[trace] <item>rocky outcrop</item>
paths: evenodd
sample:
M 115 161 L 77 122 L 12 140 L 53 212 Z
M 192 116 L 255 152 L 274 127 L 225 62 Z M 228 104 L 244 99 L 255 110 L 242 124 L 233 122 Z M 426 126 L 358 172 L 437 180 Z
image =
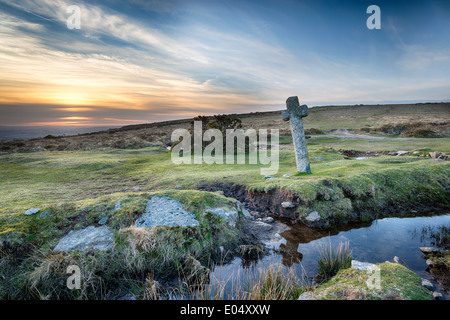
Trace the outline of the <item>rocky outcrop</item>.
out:
M 154 226 L 168 226 L 172 227 L 181 226 L 185 227 L 192 226 L 198 226 L 199 224 L 194 214 L 186 211 L 180 202 L 167 196 L 153 196 L 150 201 L 148 201 L 145 211 L 141 217 L 136 220 L 136 227 L 146 227 L 150 228 Z
M 66 236 L 59 240 L 58 245 L 52 250 L 55 252 L 84 251 L 86 250 L 93 249 L 103 251 L 108 250 L 112 248 L 114 239 L 111 231 L 105 226 L 97 228 L 90 226 L 84 229 L 75 231 L 73 230 L 69 232 Z

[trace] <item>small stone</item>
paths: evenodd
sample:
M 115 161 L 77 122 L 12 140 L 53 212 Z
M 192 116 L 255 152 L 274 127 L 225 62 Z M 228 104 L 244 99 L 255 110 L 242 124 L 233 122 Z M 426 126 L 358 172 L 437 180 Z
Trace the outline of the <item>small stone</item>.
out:
M 178 189 L 182 188 L 184 186 L 180 185 L 176 185 L 175 188 Z
M 287 178 L 293 175 L 291 174 L 284 174 L 283 177 Z
M 409 151 L 397 151 L 397 156 L 404 156 L 409 154 Z
M 270 231 L 273 227 L 273 226 L 269 224 L 262 221 L 255 221 L 255 226 L 257 226 L 259 228 L 263 229 L 265 231 Z
M 443 295 L 440 293 L 436 291 L 435 292 L 434 290 L 433 295 L 434 300 L 443 300 Z
M 315 300 L 314 297 L 314 293 L 310 292 L 306 292 L 302 293 L 299 297 L 298 300 Z
M 406 263 L 401 259 L 397 256 L 396 255 L 393 259 L 393 262 L 404 266 L 407 267 Z
M 433 268 L 433 261 L 429 259 L 427 259 L 426 262 L 427 266 L 431 268 L 432 266 Z
M 290 202 L 282 202 L 281 205 L 283 208 L 291 208 L 296 207 Z
M 50 210 L 46 210 L 42 212 L 41 212 L 39 216 L 41 218 L 43 218 L 49 215 L 51 212 Z
M 275 177 L 268 175 L 267 174 L 264 178 L 266 179 L 264 180 L 270 180 L 275 179 Z
M 106 224 L 108 218 L 106 217 L 101 218 L 98 222 L 98 224 L 102 225 Z
M 324 161 L 325 160 L 324 157 L 316 157 L 314 158 L 313 159 L 313 160 L 320 161 Z
M 33 209 L 29 209 L 23 214 L 28 215 L 32 215 L 37 213 L 41 210 L 37 208 L 31 208 Z
M 426 279 L 422 279 L 422 286 L 426 288 L 431 291 L 433 291 L 434 287 L 432 283 L 428 280 Z
M 312 211 L 314 212 L 309 213 L 307 217 L 305 219 L 310 222 L 315 222 L 321 219 L 320 214 L 316 211 Z
M 274 221 L 275 220 L 271 217 L 266 217 L 262 219 L 263 222 L 268 223 L 273 223 Z

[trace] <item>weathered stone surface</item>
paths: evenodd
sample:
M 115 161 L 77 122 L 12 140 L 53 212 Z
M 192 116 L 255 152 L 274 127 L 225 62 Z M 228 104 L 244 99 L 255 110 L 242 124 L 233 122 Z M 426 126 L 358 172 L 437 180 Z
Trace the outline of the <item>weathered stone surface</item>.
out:
M 293 204 L 290 202 L 289 202 L 285 201 L 287 202 L 282 202 L 281 205 L 283 208 L 291 208 L 295 207 L 294 204 Z
M 44 218 L 48 216 L 51 212 L 50 210 L 44 210 L 46 211 L 42 211 L 39 216 L 39 218 Z
M 188 226 L 198 226 L 199 224 L 194 214 L 184 210 L 180 202 L 167 196 L 153 196 L 150 201 L 148 201 L 145 212 L 140 218 L 136 220 L 136 227 L 146 227 L 150 228 L 154 226 L 164 226 L 164 225 L 172 227 L 179 226 L 187 227 Z
M 98 224 L 103 225 L 105 225 L 107 221 L 108 218 L 106 217 L 101 218 L 98 222 Z
M 437 253 L 441 251 L 440 249 L 431 247 L 419 247 L 419 250 L 423 252 L 424 254 L 428 254 Z
M 361 262 L 356 260 L 352 260 L 351 263 L 351 267 L 357 270 L 372 270 L 376 265 L 372 263 L 365 262 Z
M 422 286 L 426 288 L 431 291 L 433 291 L 434 287 L 434 286 L 430 281 L 426 279 L 422 279 Z
M 315 293 L 311 292 L 308 291 L 303 293 L 299 296 L 298 300 L 315 300 L 314 295 L 314 294 Z
M 28 215 L 32 215 L 37 213 L 41 210 L 37 208 L 33 208 L 26 210 L 27 211 L 23 214 Z
M 227 211 L 222 208 L 216 208 L 212 209 L 208 209 L 206 212 L 219 216 L 224 218 L 228 225 L 232 226 L 230 227 L 235 227 L 238 218 L 238 214 L 237 211 Z
M 268 175 L 267 174 L 264 178 L 266 179 L 264 180 L 270 180 L 275 179 L 275 177 Z
M 264 231 L 269 231 L 274 227 L 270 224 L 266 223 L 262 221 L 255 221 L 254 226 Z
M 316 157 L 314 158 L 313 159 L 313 160 L 320 161 L 324 161 L 325 160 L 324 157 Z
M 121 209 L 121 204 L 120 200 L 117 200 L 114 207 L 113 211 L 115 211 Z
M 431 259 L 427 259 L 426 262 L 427 266 L 431 268 L 432 266 L 433 268 L 433 261 Z
M 315 222 L 319 221 L 321 217 L 320 218 L 320 214 L 316 211 L 314 211 L 310 213 L 309 212 L 308 216 L 306 216 L 305 220 L 309 222 Z
M 297 171 L 304 173 L 311 173 L 306 142 L 306 139 L 304 131 L 302 118 L 308 116 L 308 108 L 305 104 L 300 106 L 297 95 L 292 97 L 289 97 L 286 101 L 286 106 L 287 110 L 283 110 L 282 115 L 282 119 L 286 121 L 290 120 L 290 126 L 295 150 L 295 154 L 297 166 Z
M 274 221 L 275 220 L 271 217 L 266 217 L 262 219 L 263 222 L 268 223 L 273 223 Z
M 84 229 L 75 231 L 71 231 L 64 237 L 59 241 L 57 245 L 53 250 L 54 252 L 59 251 L 65 252 L 72 251 L 82 251 L 90 249 L 94 249 L 104 251 L 111 249 L 113 245 L 113 235 L 111 231 L 105 226 L 97 228 L 90 226 Z
M 253 219 L 253 217 L 250 213 L 244 206 L 240 201 L 236 200 L 236 208 L 238 212 L 241 212 L 246 219 Z

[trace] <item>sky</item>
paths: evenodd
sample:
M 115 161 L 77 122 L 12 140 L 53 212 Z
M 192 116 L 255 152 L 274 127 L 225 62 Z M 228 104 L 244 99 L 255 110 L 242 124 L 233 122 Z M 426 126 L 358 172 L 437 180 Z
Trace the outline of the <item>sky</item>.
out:
M 375 104 L 436 101 L 450 101 L 450 1 L 363 1 L 316 1 L 176 0 L 87 1 L 71 0 L 0 0 L 0 126 L 62 125 L 66 126 L 95 125 L 115 126 L 187 118 L 200 115 L 280 110 L 284 108 L 286 99 L 291 96 L 298 96 L 301 104 L 311 106 L 357 104 Z M 372 13 L 365 12 L 370 4 L 380 7 L 381 29 L 369 29 L 365 23 Z M 80 29 L 68 28 L 67 20 L 73 18 L 73 11 L 66 12 L 71 4 L 80 7 Z

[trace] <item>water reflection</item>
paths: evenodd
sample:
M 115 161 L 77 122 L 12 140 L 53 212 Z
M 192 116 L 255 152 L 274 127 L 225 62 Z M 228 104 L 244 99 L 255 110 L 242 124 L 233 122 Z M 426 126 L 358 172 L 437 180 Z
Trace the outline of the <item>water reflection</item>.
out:
M 287 219 L 278 221 L 287 224 L 290 229 L 280 233 L 281 239 L 276 250 L 272 253 L 250 263 L 243 261 L 239 258 L 235 258 L 230 264 L 221 266 L 219 270 L 214 270 L 212 275 L 217 277 L 220 272 L 222 279 L 230 277 L 244 281 L 248 274 L 269 267 L 270 265 L 281 266 L 286 269 L 293 268 L 298 275 L 306 274 L 311 278 L 316 272 L 321 247 L 325 245 L 336 247 L 339 243 L 348 241 L 353 259 L 366 262 L 377 263 L 388 261 L 392 261 L 395 256 L 400 257 L 410 269 L 423 278 L 430 279 L 430 274 L 426 272 L 427 266 L 421 252 L 418 248 L 422 246 L 435 246 L 433 240 L 428 237 L 418 236 L 420 230 L 450 224 L 450 213 L 436 215 L 400 217 L 393 217 L 376 220 L 370 223 L 359 223 L 347 225 L 340 229 L 324 230 L 315 230 L 299 224 L 292 225 Z

